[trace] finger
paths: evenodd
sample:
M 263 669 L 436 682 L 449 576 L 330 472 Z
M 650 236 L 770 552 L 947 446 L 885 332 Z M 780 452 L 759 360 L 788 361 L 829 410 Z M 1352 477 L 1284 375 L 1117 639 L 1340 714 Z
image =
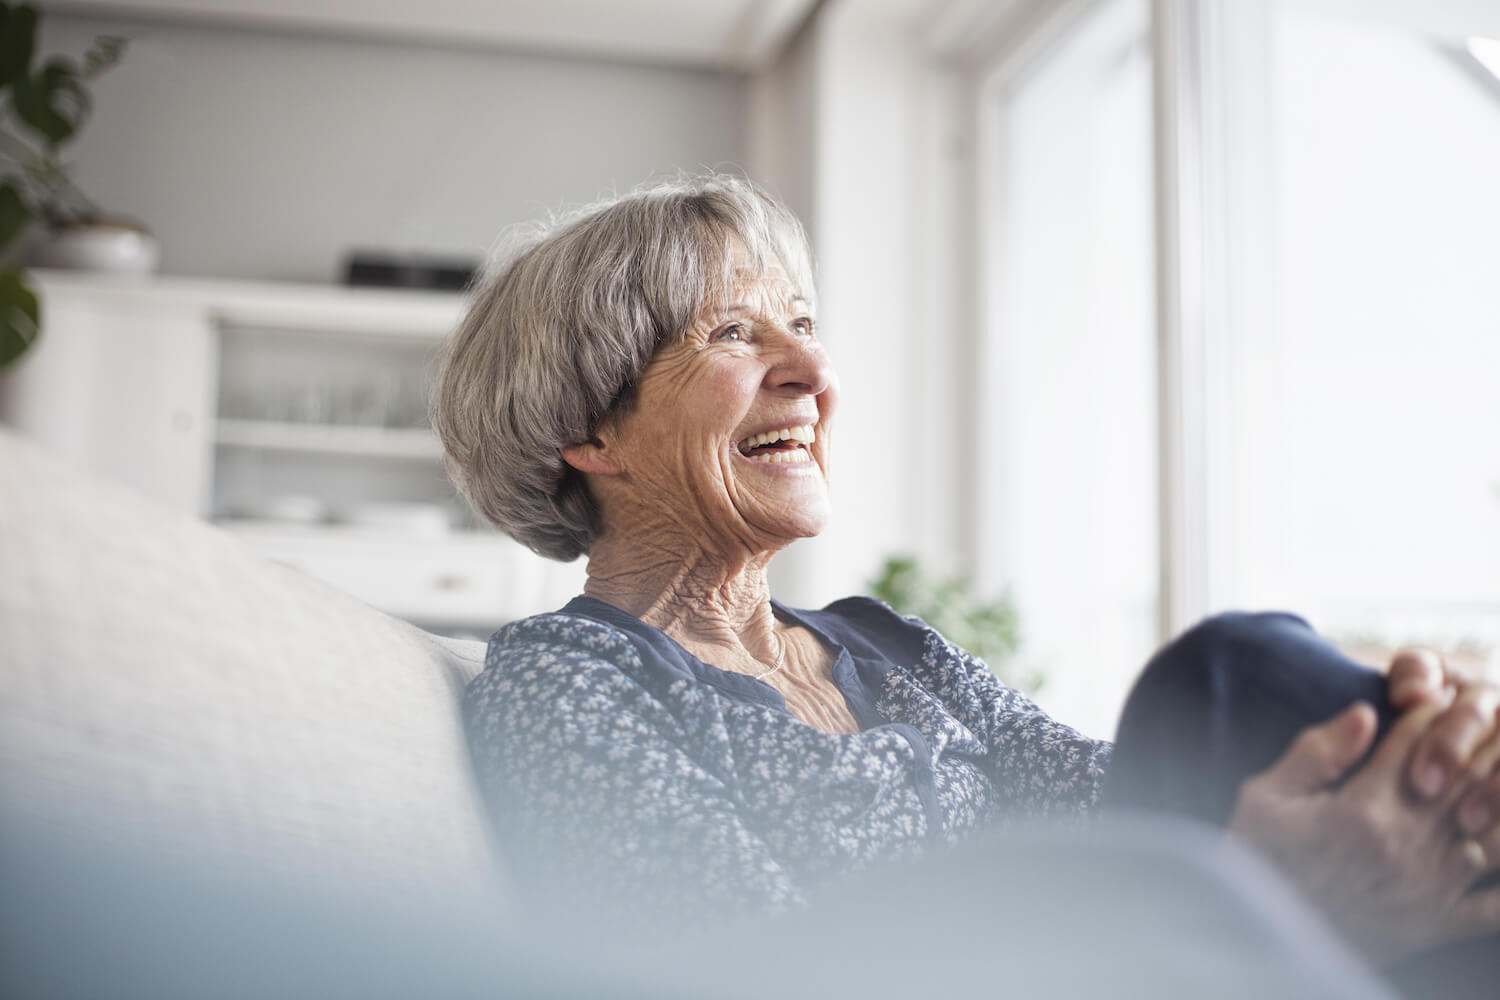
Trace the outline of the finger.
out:
M 1471 836 L 1484 834 L 1496 828 L 1496 821 L 1500 816 L 1500 775 L 1493 775 L 1480 782 L 1464 796 L 1457 813 L 1458 823 L 1463 832 Z
M 1453 701 L 1419 739 L 1411 760 L 1409 779 L 1414 790 L 1422 797 L 1431 799 L 1441 795 L 1469 761 L 1474 752 L 1494 731 L 1500 706 L 1500 690 L 1486 684 L 1464 684 Z
M 1491 887 L 1491 881 L 1500 876 L 1500 830 L 1492 828 L 1475 836 L 1458 836 L 1454 838 L 1460 856 L 1466 869 L 1467 884 L 1481 883 L 1485 889 Z M 1500 882 L 1495 882 L 1496 887 L 1500 887 Z
M 1465 835 L 1472 837 L 1492 836 L 1496 838 L 1496 850 L 1493 856 L 1500 860 L 1500 795 L 1500 732 L 1496 732 L 1476 751 L 1468 769 L 1466 786 L 1462 788 L 1456 814 L 1458 826 Z
M 1324 789 L 1340 779 L 1365 753 L 1373 742 L 1377 727 L 1376 711 L 1367 702 L 1358 702 L 1328 721 L 1303 730 L 1283 755 L 1265 775 L 1266 780 L 1279 791 L 1292 795 L 1303 795 Z
M 1430 701 L 1424 701 L 1402 713 L 1381 739 L 1370 758 L 1360 769 L 1350 783 L 1350 788 L 1384 794 L 1399 790 L 1404 783 L 1408 763 L 1419 739 L 1427 730 L 1443 709 L 1443 705 Z
M 1433 650 L 1418 648 L 1405 648 L 1394 654 L 1388 673 L 1388 697 L 1392 707 L 1405 710 L 1429 698 L 1437 698 L 1443 695 L 1447 679 L 1447 675 L 1442 658 Z

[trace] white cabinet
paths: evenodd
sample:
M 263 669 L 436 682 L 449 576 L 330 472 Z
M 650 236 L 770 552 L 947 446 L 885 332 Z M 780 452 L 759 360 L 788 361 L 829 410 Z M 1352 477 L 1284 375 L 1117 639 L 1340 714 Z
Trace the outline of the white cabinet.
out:
M 94 472 L 129 485 L 175 509 L 191 512 L 207 510 L 214 427 L 216 350 L 214 333 L 195 304 L 172 296 L 156 299 L 143 293 L 143 286 L 119 287 L 107 282 L 44 274 L 39 279 L 45 332 L 31 350 L 0 376 L 0 419 L 61 455 Z
M 459 323 L 465 301 L 453 294 L 179 279 L 126 280 L 58 272 L 39 272 L 45 333 L 27 356 L 0 377 L 0 419 L 76 463 L 180 510 L 214 520 L 269 556 L 296 566 L 392 613 L 435 629 L 483 632 L 510 618 L 556 607 L 582 588 L 582 566 L 551 563 L 476 523 L 445 477 L 438 443 L 425 422 L 427 395 L 439 344 Z

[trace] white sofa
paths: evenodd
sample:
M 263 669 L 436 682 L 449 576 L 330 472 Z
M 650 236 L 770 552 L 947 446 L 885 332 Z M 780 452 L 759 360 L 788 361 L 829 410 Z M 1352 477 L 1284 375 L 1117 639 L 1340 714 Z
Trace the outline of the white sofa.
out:
M 690 942 L 680 936 L 614 950 L 611 939 L 528 925 L 525 904 L 512 898 L 470 771 L 459 711 L 461 687 L 482 667 L 483 643 L 435 638 L 291 570 L 262 560 L 221 532 L 79 473 L 0 430 L 0 995 L 8 997 L 557 997 L 875 998 L 943 995 L 1380 997 L 1385 995 L 1253 859 L 1194 831 L 1122 830 L 1104 843 L 1054 831 L 973 845 L 922 867 L 881 871 L 799 915 L 735 926 Z
M 485 939 L 515 926 L 505 880 L 470 773 L 458 702 L 464 684 L 482 667 L 483 642 L 439 639 L 295 571 L 261 559 L 222 531 L 159 507 L 122 487 L 86 476 L 12 434 L 0 430 L 0 879 L 0 938 L 28 932 L 65 953 L 40 957 L 24 992 L 0 984 L 2 995 L 163 995 L 161 974 L 181 974 L 177 956 L 216 942 L 200 925 L 132 939 L 142 920 L 214 924 L 256 892 L 265 920 L 251 932 L 277 938 L 268 925 L 336 900 L 295 934 L 316 937 L 352 915 L 401 913 L 413 923 L 471 928 Z M 202 969 L 182 993 L 222 992 L 218 975 Z M 297 994 L 321 995 L 328 978 L 304 967 Z M 37 909 L 60 905 L 46 929 L 37 930 Z M 114 975 L 123 965 L 137 977 L 124 993 Z M 62 969 L 84 978 L 43 989 Z M 255 965 L 258 945 L 233 959 Z M 0 974 L 16 973 L 14 961 L 0 963 Z M 246 995 L 285 995 L 269 987 Z
M 443 640 L 378 612 L 293 570 L 261 560 L 222 532 L 72 470 L 11 434 L 0 433 L 0 779 L 6 809 L 79 836 L 106 830 L 111 843 L 163 854 L 187 851 L 203 861 L 290 879 L 398 883 L 408 892 L 502 895 L 503 884 L 468 770 L 457 695 L 482 665 L 483 642 Z

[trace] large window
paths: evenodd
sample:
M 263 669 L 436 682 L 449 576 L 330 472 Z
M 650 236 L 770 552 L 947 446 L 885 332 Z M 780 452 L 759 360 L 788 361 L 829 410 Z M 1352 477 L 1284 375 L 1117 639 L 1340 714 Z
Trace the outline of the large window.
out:
M 1476 669 L 1494 668 L 1500 646 L 1500 87 L 1465 50 L 1466 39 L 1498 28 L 1464 21 L 1465 4 L 1425 2 L 1366 5 L 1298 0 L 1251 6 L 1223 0 L 1107 0 L 1055 5 L 1059 16 L 1033 23 L 1034 39 L 1009 46 L 982 91 L 980 186 L 985 199 L 983 495 L 994 499 L 979 530 L 987 585 L 1010 588 L 1022 615 L 1026 660 L 1049 675 L 1039 699 L 1056 714 L 1108 736 L 1127 685 L 1157 642 L 1199 615 L 1231 607 L 1283 607 L 1301 612 L 1325 633 L 1372 660 L 1403 643 L 1433 644 Z
M 1270 514 L 1258 522 L 1247 591 L 1257 602 L 1296 606 L 1344 642 L 1381 646 L 1417 641 L 1447 648 L 1481 666 L 1500 645 L 1500 202 L 1500 84 L 1466 53 L 1464 37 L 1423 32 L 1414 26 L 1333 17 L 1289 0 L 1278 5 L 1273 23 L 1274 275 L 1278 306 L 1274 369 L 1257 428 L 1266 464 L 1261 500 Z
M 991 84 L 983 110 L 991 130 L 990 228 L 994 237 L 985 284 L 988 301 L 982 459 L 990 516 L 984 522 L 987 584 L 1009 588 L 1022 622 L 1022 662 L 1047 678 L 1038 697 L 1058 716 L 1101 737 L 1110 734 L 1125 689 L 1155 643 L 1157 565 L 1154 334 L 1152 299 L 1151 94 L 1144 0 L 1111 0 L 1077 22 L 1035 63 L 1001 69 Z

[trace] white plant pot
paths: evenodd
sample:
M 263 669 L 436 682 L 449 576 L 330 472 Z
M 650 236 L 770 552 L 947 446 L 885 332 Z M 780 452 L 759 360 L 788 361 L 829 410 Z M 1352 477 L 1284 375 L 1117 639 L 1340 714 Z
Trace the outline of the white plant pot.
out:
M 127 224 L 101 222 L 71 226 L 54 231 L 42 241 L 36 252 L 36 264 L 41 267 L 135 275 L 146 275 L 155 272 L 159 257 L 159 244 L 150 234 Z

